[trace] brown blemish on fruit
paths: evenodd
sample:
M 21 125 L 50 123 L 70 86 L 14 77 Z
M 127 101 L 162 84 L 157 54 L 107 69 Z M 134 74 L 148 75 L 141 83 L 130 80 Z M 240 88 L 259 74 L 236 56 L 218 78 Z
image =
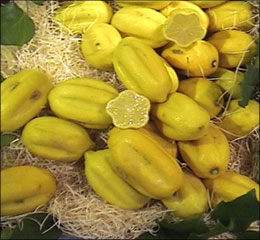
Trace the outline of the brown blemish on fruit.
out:
M 128 175 L 126 174 L 124 170 L 123 170 L 119 167 L 115 167 L 115 170 L 118 175 L 124 180 L 127 180 L 128 179 Z
M 16 200 L 15 202 L 16 204 L 20 204 L 24 203 L 24 200 L 22 199 L 20 200 Z
M 40 98 L 41 94 L 41 92 L 37 91 L 35 91 L 30 98 L 32 100 L 36 100 Z
M 178 49 L 175 49 L 171 51 L 175 54 L 183 54 L 183 51 L 182 51 Z
M 178 192 L 176 192 L 178 191 L 174 192 L 172 196 L 175 197 L 179 196 L 178 195 Z
M 204 130 L 204 126 L 199 126 L 198 129 L 200 132 L 203 128 Z

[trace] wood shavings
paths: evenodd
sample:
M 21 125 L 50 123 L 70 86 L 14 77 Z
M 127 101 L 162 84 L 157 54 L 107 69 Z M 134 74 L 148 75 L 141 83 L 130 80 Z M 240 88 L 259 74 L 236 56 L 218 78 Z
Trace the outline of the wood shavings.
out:
M 94 193 L 86 183 L 82 189 L 77 185 L 72 186 L 66 185 L 64 187 L 64 192 L 60 195 L 56 197 L 50 205 L 49 210 L 57 216 L 63 226 L 60 226 L 64 232 L 69 234 L 74 233 L 77 237 L 96 239 L 94 238 L 105 239 L 133 239 L 140 235 L 140 232 L 151 231 L 156 225 L 155 221 L 158 217 L 161 218 L 165 215 L 166 211 L 160 203 L 156 202 L 151 202 L 144 208 L 137 210 L 124 210 L 106 203 Z
M 253 132 L 246 137 L 229 142 L 231 154 L 231 156 L 228 169 L 229 169 L 247 176 L 255 180 L 259 170 L 255 169 L 254 166 L 255 163 L 252 158 L 252 153 L 254 153 L 259 147 L 259 125 Z

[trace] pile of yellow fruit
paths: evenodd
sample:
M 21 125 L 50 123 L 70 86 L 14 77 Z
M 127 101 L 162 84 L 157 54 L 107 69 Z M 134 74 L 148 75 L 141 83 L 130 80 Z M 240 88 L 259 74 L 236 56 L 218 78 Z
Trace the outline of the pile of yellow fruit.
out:
M 230 201 L 254 189 L 259 201 L 259 185 L 246 176 L 227 170 L 230 154 L 228 141 L 247 135 L 259 125 L 259 103 L 251 99 L 245 109 L 238 104 L 242 96 L 239 84 L 244 80 L 244 73 L 235 69 L 248 64 L 256 52 L 256 44 L 251 35 L 246 32 L 254 26 L 250 3 L 238 1 L 116 1 L 121 8 L 113 14 L 110 6 L 105 1 L 75 1 L 63 5 L 57 12 L 55 20 L 63 24 L 62 31 L 69 31 L 82 36 L 81 51 L 87 62 L 98 69 L 115 72 L 126 90 L 121 92 L 103 81 L 86 78 L 76 78 L 67 80 L 53 86 L 48 76 L 39 70 L 25 70 L 10 77 L 1 84 L 1 132 L 12 132 L 22 128 L 22 142 L 29 151 L 36 156 L 55 161 L 70 162 L 77 161 L 85 156 L 85 173 L 87 182 L 99 196 L 109 203 L 124 209 L 137 209 L 142 207 L 151 199 L 158 199 L 178 217 L 187 218 L 207 211 L 209 206 L 207 190 L 211 193 L 210 204 L 214 207 L 222 201 Z M 54 196 L 56 187 L 55 179 L 48 170 L 31 166 L 19 166 L 1 170 L 1 215 L 16 215 L 32 211 L 36 208 L 45 204 Z M 108 149 L 97 149 L 94 142 L 88 134 L 88 129 L 108 129 Z M 43 107 L 48 104 L 54 116 L 36 117 Z

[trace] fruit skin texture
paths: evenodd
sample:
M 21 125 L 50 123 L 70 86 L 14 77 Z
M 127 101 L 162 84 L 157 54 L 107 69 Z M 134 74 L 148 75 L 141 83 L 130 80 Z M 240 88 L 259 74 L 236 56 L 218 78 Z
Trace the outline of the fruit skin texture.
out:
M 118 5 L 123 7 L 137 5 L 135 6 L 140 6 L 144 7 L 151 8 L 158 10 L 159 10 L 167 6 L 171 1 L 117 1 L 115 2 L 119 4 Z
M 36 155 L 46 159 L 68 162 L 79 160 L 84 153 L 86 151 L 94 147 L 94 144 L 90 138 L 88 134 L 84 128 L 74 123 L 61 119 L 54 117 L 50 117 L 46 116 L 33 119 L 27 124 L 23 130 L 22 135 L 22 141 L 26 148 L 27 147 L 29 151 Z
M 171 139 L 182 141 L 195 140 L 200 138 L 206 134 L 208 128 L 210 117 L 207 111 L 198 105 L 194 100 L 187 96 L 181 93 L 176 92 L 176 93 L 171 94 L 166 102 L 158 104 L 153 104 L 151 111 L 152 115 L 155 119 L 156 125 L 162 134 L 167 137 Z
M 25 213 L 33 211 L 36 208 L 45 204 L 52 198 L 55 193 L 56 189 L 56 181 L 51 172 L 46 169 L 36 167 L 32 166 L 19 166 L 17 167 L 13 167 L 1 170 L 1 215 L 16 215 Z
M 122 8 L 115 13 L 110 23 L 121 32 L 129 36 L 133 36 L 141 39 L 148 40 L 153 48 L 157 48 L 163 46 L 168 42 L 163 35 L 162 30 L 163 25 L 166 19 L 164 15 L 160 13 L 155 10 L 148 8 L 136 6 L 131 6 Z
M 85 173 L 87 181 L 97 194 L 102 197 L 105 201 L 124 209 L 137 209 L 142 207 L 151 199 L 139 193 L 115 173 L 115 172 L 111 167 L 109 163 L 109 159 L 111 158 L 111 152 L 107 149 L 95 152 L 91 151 L 85 153 Z
M 254 24 L 254 20 L 252 14 L 252 5 L 246 2 L 236 1 L 230 1 L 218 6 L 211 8 L 206 11 L 206 13 L 209 17 L 210 22 L 208 31 L 213 32 L 228 29 L 226 28 L 239 29 L 246 31 L 252 28 Z
M 232 100 L 230 103 L 229 107 L 226 114 L 223 119 L 219 124 L 220 128 L 221 128 L 227 131 L 224 132 L 228 139 L 231 140 L 235 139 L 235 138 L 244 136 L 250 133 L 253 129 L 259 125 L 259 104 L 258 102 L 254 100 L 250 100 L 248 104 L 245 108 L 239 106 L 238 102 L 240 101 L 238 100 Z M 231 134 L 227 133 L 230 132 Z
M 121 40 L 121 35 L 112 25 L 104 23 L 97 23 L 92 26 L 84 33 L 81 44 L 81 50 L 86 61 L 90 64 L 99 69 L 110 71 L 112 71 L 113 67 L 112 58 L 113 52 L 116 47 Z
M 180 92 L 188 96 L 197 102 L 198 104 L 209 112 L 211 118 L 212 118 L 218 115 L 218 114 L 221 110 L 221 104 L 222 106 L 224 102 L 224 98 L 220 99 L 222 94 L 222 91 L 220 87 L 215 83 L 205 78 L 189 78 L 191 79 L 187 79 L 180 81 L 178 92 Z
M 51 81 L 46 74 L 38 70 L 25 70 L 11 76 L 1 83 L 1 132 L 14 131 L 22 127 L 30 120 L 38 114 L 47 102 L 47 96 L 52 87 Z
M 215 178 L 225 172 L 227 168 L 230 156 L 230 152 L 228 142 L 225 136 L 221 131 L 214 127 L 210 125 L 207 133 L 203 137 L 199 139 L 194 141 L 190 141 L 182 142 L 180 141 L 177 143 L 179 151 L 183 159 L 187 164 L 191 168 L 195 175 L 201 178 Z
M 183 172 L 184 174 L 183 183 L 178 191 L 174 195 L 169 198 L 163 199 L 161 200 L 166 207 L 173 210 L 174 216 L 182 218 L 190 218 L 207 211 L 208 207 L 208 198 L 207 191 L 204 185 L 201 180 L 189 172 L 185 170 Z
M 139 192 L 146 196 L 157 199 L 169 197 L 180 188 L 183 178 L 182 171 L 175 158 L 159 143 L 158 143 L 156 139 L 152 138 L 150 134 L 136 130 L 129 129 L 125 130 L 117 130 L 109 134 L 108 145 L 109 149 L 113 157 L 109 159 L 110 164 L 117 174 Z
M 152 102 L 163 102 L 166 100 L 169 93 L 172 89 L 172 81 L 170 76 L 162 60 L 158 54 L 150 47 L 137 39 L 131 37 L 127 37 L 122 40 L 117 47 L 114 52 L 113 61 L 114 68 L 120 80 L 124 85 L 127 89 L 132 90 L 139 94 L 143 95 L 148 98 Z
M 99 129 L 103 129 L 107 127 L 112 123 L 112 119 L 106 112 L 105 108 L 107 103 L 118 95 L 118 91 L 107 83 L 97 80 L 86 78 L 76 78 L 67 80 L 55 86 L 49 94 L 48 98 L 50 106 L 52 110 L 57 116 L 74 121 L 83 126 L 87 128 Z
M 149 123 L 144 127 L 142 128 L 137 129 L 140 131 L 145 132 L 145 133 L 150 135 L 151 137 L 152 138 L 158 142 L 166 151 L 168 151 L 171 156 L 177 157 L 177 146 L 176 142 L 166 138 L 160 135 L 159 131 L 158 130 L 153 124 Z
M 216 79 L 215 83 L 219 86 L 220 86 L 222 90 L 226 92 L 234 99 L 240 99 L 242 96 L 241 87 L 238 85 L 244 81 L 244 73 L 238 71 L 236 72 L 223 68 L 218 68 L 216 72 L 209 76 L 209 78 L 216 78 Z
M 170 44 L 165 47 L 162 53 L 162 57 L 164 57 L 172 66 L 181 70 L 180 72 L 185 75 L 189 77 L 204 77 L 209 75 L 216 71 L 218 67 L 219 58 L 217 49 L 210 43 L 203 40 L 199 40 L 194 43 L 188 47 L 181 47 L 176 44 Z
M 207 1 L 203 0 L 205 1 L 189 1 L 201 7 L 202 8 L 209 8 L 217 6 L 224 3 L 225 1 L 226 0 L 220 1 Z
M 205 179 L 204 182 L 206 188 L 210 190 L 213 194 L 211 201 L 212 206 L 216 208 L 216 205 L 222 201 L 227 202 L 231 201 L 245 194 L 251 190 L 254 189 L 256 190 L 256 197 L 259 202 L 259 185 L 255 182 L 246 176 L 230 171 L 226 171 L 225 173 L 214 179 Z
M 112 10 L 110 6 L 106 3 L 103 1 L 85 1 L 80 3 L 76 2 L 63 9 L 56 14 L 55 19 L 56 20 L 60 22 L 64 25 L 65 25 L 64 29 L 65 31 L 67 27 L 69 29 L 74 33 L 84 33 L 88 28 L 91 24 L 100 22 L 105 23 L 109 23 L 110 20 L 112 16 Z
M 220 59 L 219 60 L 219 66 L 225 68 L 235 68 L 241 63 L 242 66 L 250 62 L 251 58 L 255 55 L 257 46 L 253 39 L 251 35 L 246 33 L 242 31 L 234 30 L 226 30 L 220 31 L 215 33 L 208 38 L 208 42 L 215 46 L 219 52 Z

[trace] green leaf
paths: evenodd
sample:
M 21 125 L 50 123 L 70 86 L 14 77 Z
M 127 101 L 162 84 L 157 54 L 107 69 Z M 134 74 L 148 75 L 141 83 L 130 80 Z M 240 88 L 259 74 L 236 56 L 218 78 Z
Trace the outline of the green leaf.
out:
M 52 229 L 51 227 L 54 225 L 53 217 L 52 216 L 48 216 L 48 218 L 46 213 L 36 213 L 38 214 L 33 214 L 23 219 L 23 227 L 21 231 L 17 226 L 13 231 L 10 239 L 24 239 L 28 240 L 33 239 L 45 239 L 43 240 L 52 239 L 58 239 L 62 233 L 55 225 Z M 39 224 L 35 221 L 37 221 L 41 224 L 43 224 L 44 225 L 40 228 Z M 45 233 L 43 232 L 45 231 L 50 228 L 51 228 L 50 230 Z
M 211 225 L 211 226 L 207 232 L 201 234 L 197 234 L 191 233 L 191 236 L 190 234 L 189 239 L 209 239 L 207 238 L 212 237 L 223 233 L 228 232 L 228 229 L 220 223 L 219 222 L 215 222 L 215 223 Z
M 1 82 L 3 82 L 5 80 L 2 76 L 1 74 Z
M 204 218 L 204 214 L 203 214 L 196 217 L 184 220 L 183 221 L 172 224 L 168 223 L 168 221 L 164 219 L 164 220 L 159 223 L 161 227 L 168 229 L 171 229 L 177 232 L 185 232 L 198 233 L 198 234 L 207 232 L 209 230 L 203 219 Z
M 206 239 L 223 233 L 230 232 L 237 235 L 242 237 L 239 239 L 250 239 L 251 236 L 253 240 L 258 235 L 251 231 L 246 231 L 250 224 L 255 221 L 259 219 L 259 203 L 256 198 L 255 191 L 254 189 L 246 194 L 232 201 L 226 203 L 222 202 L 211 212 L 209 221 L 207 225 L 205 223 L 203 214 L 194 218 L 184 220 L 173 224 L 169 222 L 165 219 L 159 222 L 160 230 L 156 233 L 156 237 L 148 233 L 142 235 L 137 239 Z
M 191 236 L 191 233 L 195 233 L 192 236 L 195 240 L 195 234 L 198 234 L 207 232 L 209 230 L 205 223 L 203 219 L 204 215 L 203 214 L 196 217 L 188 219 L 175 223 L 170 223 L 165 219 L 159 222 L 160 230 L 156 233 L 156 237 L 148 233 L 146 233 L 140 236 L 139 239 L 189 239 Z
M 31 1 L 38 5 L 43 5 L 43 4 L 45 0 L 33 0 Z
M 152 239 L 159 239 L 158 236 L 154 236 L 149 233 L 145 233 L 141 235 L 136 239 L 143 239 L 147 240 Z
M 11 134 L 1 134 L 1 148 L 5 146 L 8 146 L 16 137 L 15 135 Z
M 226 227 L 229 231 L 234 233 L 244 231 L 249 227 L 251 223 L 259 219 L 259 203 L 256 198 L 255 190 L 251 190 L 246 194 L 230 202 L 222 202 L 219 204 L 217 206 L 211 214 L 212 219 L 218 221 Z
M 260 232 L 250 231 L 244 231 L 246 232 L 241 232 L 237 234 L 238 239 L 247 240 L 252 240 L 257 239 L 259 240 L 260 238 Z
M 7 228 L 1 231 L 1 235 L 0 239 L 5 240 L 11 239 L 11 238 L 13 231 L 11 228 Z
M 259 82 L 259 43 L 257 43 L 257 55 L 255 60 L 254 63 L 247 66 L 248 68 L 246 72 L 245 71 L 245 76 L 244 81 L 241 82 L 240 85 L 242 92 L 242 98 L 239 102 L 239 105 L 242 107 L 246 107 L 253 94 L 256 87 Z
M 30 41 L 34 35 L 35 31 L 35 27 L 33 22 L 31 18 L 30 18 L 24 13 L 22 9 L 17 6 L 14 2 L 8 2 L 10 3 L 4 5 L 1 9 L 1 44 L 4 45 L 15 45 L 20 46 Z
M 259 81 L 259 61 L 258 58 L 255 65 L 249 65 L 247 70 L 245 74 L 245 78 L 244 81 L 241 82 L 240 86 L 242 90 L 242 100 L 239 101 L 239 105 L 242 107 L 246 107 L 248 103 L 252 96 L 256 86 Z
M 137 239 L 147 239 L 145 240 L 152 239 L 174 239 L 172 240 L 188 239 L 189 233 L 185 233 L 175 232 L 175 231 L 163 228 L 159 228 L 161 229 L 156 233 L 156 236 L 154 236 L 148 233 L 145 233 L 138 237 Z

